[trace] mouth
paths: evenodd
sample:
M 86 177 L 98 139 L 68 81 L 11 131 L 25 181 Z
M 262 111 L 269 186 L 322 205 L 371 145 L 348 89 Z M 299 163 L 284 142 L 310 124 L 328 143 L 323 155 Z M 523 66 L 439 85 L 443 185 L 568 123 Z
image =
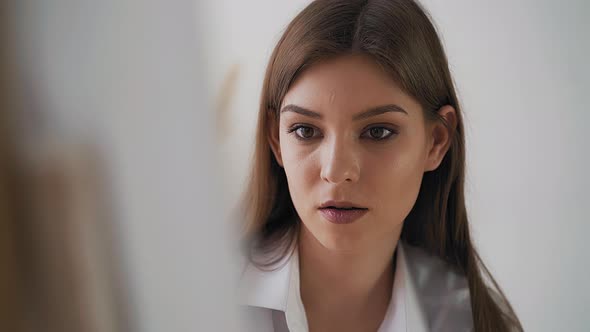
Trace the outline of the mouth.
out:
M 368 212 L 368 208 L 360 206 L 356 204 L 348 202 L 339 202 L 329 201 L 322 204 L 319 208 L 320 214 L 328 221 L 335 224 L 349 224 L 358 220 Z
M 355 210 L 353 209 L 367 210 L 367 208 L 351 202 L 341 201 L 326 201 L 320 205 L 319 209 L 324 209 L 329 208 L 333 209 L 346 210 Z

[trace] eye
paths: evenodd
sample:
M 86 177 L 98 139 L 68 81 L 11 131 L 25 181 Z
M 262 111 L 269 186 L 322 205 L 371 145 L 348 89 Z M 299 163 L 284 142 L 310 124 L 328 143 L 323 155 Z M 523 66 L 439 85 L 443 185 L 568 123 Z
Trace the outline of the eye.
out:
M 384 140 L 397 133 L 394 132 L 394 131 L 388 128 L 379 126 L 378 126 L 367 129 L 361 136 L 361 137 L 368 138 L 374 140 Z
M 308 140 L 318 136 L 319 131 L 313 127 L 309 126 L 301 125 L 296 125 L 288 130 L 288 133 L 295 133 L 296 138 L 302 140 Z

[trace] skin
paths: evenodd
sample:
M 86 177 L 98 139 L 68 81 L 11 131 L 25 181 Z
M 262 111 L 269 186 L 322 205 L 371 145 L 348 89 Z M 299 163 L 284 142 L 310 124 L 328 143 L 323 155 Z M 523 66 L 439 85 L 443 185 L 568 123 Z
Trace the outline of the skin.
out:
M 277 161 L 285 170 L 293 203 L 303 225 L 298 241 L 301 272 L 301 293 L 310 331 L 376 331 L 383 320 L 391 295 L 394 274 L 392 260 L 404 221 L 416 201 L 424 172 L 437 169 L 450 145 L 450 131 L 440 122 L 426 121 L 420 104 L 400 89 L 396 82 L 369 57 L 347 55 L 314 64 L 303 72 L 290 88 L 283 101 L 279 119 L 271 119 L 268 140 Z M 369 209 L 363 217 L 350 224 L 333 224 L 324 218 L 318 208 L 328 200 L 351 202 L 355 206 Z M 453 130 L 456 125 L 456 114 L 454 108 L 447 105 L 438 110 Z M 386 105 L 396 105 L 386 108 L 394 111 L 365 113 Z

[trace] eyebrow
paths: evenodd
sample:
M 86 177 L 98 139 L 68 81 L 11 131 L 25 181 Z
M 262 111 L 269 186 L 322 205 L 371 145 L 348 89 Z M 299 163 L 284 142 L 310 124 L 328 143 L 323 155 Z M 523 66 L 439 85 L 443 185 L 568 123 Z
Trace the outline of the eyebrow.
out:
M 386 113 L 393 112 L 408 114 L 403 108 L 397 105 L 393 104 L 384 105 L 373 107 L 361 113 L 357 114 L 353 117 L 353 120 L 360 120 L 375 116 Z M 306 116 L 319 119 L 324 118 L 321 114 L 310 110 L 303 107 L 292 104 L 288 104 L 281 109 L 280 113 L 291 112 L 297 113 Z

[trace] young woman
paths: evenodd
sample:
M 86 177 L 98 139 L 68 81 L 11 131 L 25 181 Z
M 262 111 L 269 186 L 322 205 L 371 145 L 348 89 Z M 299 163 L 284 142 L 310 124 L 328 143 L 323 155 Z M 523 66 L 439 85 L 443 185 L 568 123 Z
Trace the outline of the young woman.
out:
M 413 0 L 318 0 L 311 3 L 290 23 L 271 56 L 263 85 L 253 166 L 244 202 L 246 243 L 250 261 L 241 278 L 240 300 L 246 307 L 254 331 L 499 331 L 522 330 L 514 311 L 479 257 L 471 241 L 464 198 L 465 156 L 462 116 L 445 55 L 436 31 L 422 7 Z

